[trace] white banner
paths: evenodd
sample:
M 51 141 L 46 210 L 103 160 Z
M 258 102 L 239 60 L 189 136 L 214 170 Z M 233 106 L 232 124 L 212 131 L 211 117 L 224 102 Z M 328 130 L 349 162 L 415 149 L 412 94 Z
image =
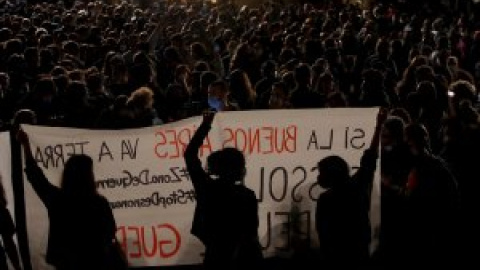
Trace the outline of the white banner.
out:
M 170 124 L 146 128 L 116 131 L 87 130 L 33 126 L 23 126 L 30 137 L 35 158 L 53 184 L 58 185 L 64 163 L 72 154 L 85 153 L 94 159 L 98 190 L 110 201 L 118 227 L 117 234 L 132 266 L 156 266 L 198 264 L 202 262 L 203 245 L 190 232 L 195 202 L 193 188 L 185 167 L 183 151 L 202 119 L 198 116 Z M 343 157 L 353 168 L 358 167 L 363 151 L 369 146 L 376 121 L 377 108 L 363 109 L 273 110 L 218 113 L 208 137 L 202 148 L 201 158 L 204 162 L 208 154 L 225 146 L 235 146 L 245 153 L 247 161 L 246 185 L 255 191 L 259 202 L 260 227 L 259 232 L 266 256 L 283 256 L 291 253 L 293 245 L 303 241 L 318 246 L 314 225 L 315 200 L 322 191 L 316 183 L 316 163 L 325 156 L 334 154 Z M 26 185 L 27 223 L 34 269 L 47 269 L 44 262 L 48 224 L 46 211 L 28 183 Z M 379 174 L 377 173 L 373 192 L 372 223 L 379 225 Z

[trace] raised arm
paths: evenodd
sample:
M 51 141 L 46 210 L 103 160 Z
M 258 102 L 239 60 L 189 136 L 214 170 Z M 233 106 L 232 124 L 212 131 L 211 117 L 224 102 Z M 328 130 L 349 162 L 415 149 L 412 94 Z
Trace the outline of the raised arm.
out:
M 374 177 L 374 173 L 377 167 L 377 161 L 379 153 L 381 132 L 384 123 L 388 116 L 388 108 L 380 108 L 376 120 L 376 124 L 369 148 L 365 151 L 361 159 L 360 167 L 356 174 L 357 180 L 360 180 L 362 185 L 370 187 Z
M 209 111 L 203 113 L 203 121 L 194 134 L 187 147 L 184 153 L 184 157 L 188 171 L 194 187 L 198 196 L 198 191 L 202 184 L 205 183 L 208 178 L 208 176 L 204 169 L 203 169 L 201 161 L 198 155 L 198 151 L 211 128 L 212 123 L 216 112 Z
M 37 194 L 47 207 L 50 205 L 51 201 L 54 196 L 58 195 L 59 188 L 50 183 L 44 174 L 42 170 L 38 165 L 35 160 L 32 153 L 30 142 L 28 135 L 20 128 L 17 134 L 17 139 L 23 147 L 24 156 L 25 156 L 26 167 L 25 171 L 27 176 L 27 179 L 31 184 Z
M 369 149 L 374 152 L 378 152 L 380 145 L 380 139 L 381 133 L 383 126 L 384 123 L 388 117 L 388 109 L 386 108 L 380 108 L 378 114 L 377 113 L 376 125 L 374 133 L 372 137 L 371 143 Z

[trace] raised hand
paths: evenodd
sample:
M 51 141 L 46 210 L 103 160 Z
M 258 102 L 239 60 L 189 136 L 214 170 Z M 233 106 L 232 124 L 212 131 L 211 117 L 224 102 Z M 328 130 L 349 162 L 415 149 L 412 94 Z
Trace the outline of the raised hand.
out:
M 17 140 L 20 144 L 25 145 L 29 144 L 29 139 L 28 135 L 24 130 L 20 128 L 17 132 L 16 137 Z
M 377 116 L 377 126 L 381 126 L 385 122 L 388 117 L 389 113 L 389 109 L 384 107 L 383 107 L 381 108 L 380 108 L 378 113 Z
M 210 125 L 211 125 L 214 119 L 216 112 L 214 111 L 209 110 L 204 112 L 203 113 L 203 123 Z

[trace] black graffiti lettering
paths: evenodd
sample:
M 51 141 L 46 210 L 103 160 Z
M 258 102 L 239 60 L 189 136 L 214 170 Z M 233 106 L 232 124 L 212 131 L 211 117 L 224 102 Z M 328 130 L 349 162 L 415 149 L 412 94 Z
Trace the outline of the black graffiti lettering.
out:
M 126 157 L 127 157 L 131 159 L 136 159 L 137 150 L 139 139 L 140 138 L 136 138 L 135 141 L 134 145 L 132 145 L 132 143 L 129 139 L 125 140 L 122 140 L 121 145 L 121 155 L 123 161 Z
M 187 171 L 186 168 L 175 167 L 171 167 L 170 170 L 173 176 L 173 180 L 170 182 L 181 182 L 184 177 L 187 180 L 191 179 L 190 178 L 188 173 L 188 169 Z
M 271 247 L 272 243 L 272 223 L 271 212 L 268 212 L 266 217 L 266 221 L 265 222 L 267 226 L 267 230 L 265 235 L 262 235 L 260 236 L 262 249 L 265 250 L 269 249 Z
M 99 180 L 96 181 L 96 184 L 97 188 L 101 188 L 105 189 L 107 188 L 109 189 L 119 187 L 124 185 L 123 183 L 127 182 L 129 178 L 127 177 L 122 177 L 118 178 L 110 178 Z
M 151 198 L 147 198 L 149 197 L 145 198 L 126 200 L 120 201 L 110 202 L 110 205 L 112 209 L 125 208 L 140 208 L 147 207 L 151 206 L 153 202 L 152 202 Z
M 307 150 L 311 150 L 311 146 L 312 147 L 316 150 L 331 150 L 333 146 L 333 138 L 334 136 L 333 129 L 330 129 L 330 133 L 328 138 L 328 142 L 325 144 L 319 144 L 317 137 L 316 131 L 314 129 L 312 132 L 310 136 L 307 148 Z
M 298 166 L 293 169 L 293 173 L 294 175 L 298 172 L 300 172 L 301 176 L 300 177 L 300 181 L 296 184 L 294 186 L 291 193 L 292 200 L 295 202 L 301 202 L 303 198 L 302 196 L 295 196 L 295 195 L 300 187 L 307 179 L 307 173 L 304 167 L 300 166 Z
M 366 135 L 364 130 L 361 128 L 346 127 L 343 129 L 339 129 L 337 130 L 331 129 L 327 132 L 325 132 L 327 136 L 323 136 L 317 135 L 317 131 L 313 130 L 311 131 L 309 139 L 307 146 L 307 150 L 332 150 L 334 147 L 339 146 L 345 149 L 362 149 L 366 146 L 365 139 Z
M 108 146 L 104 140 L 100 148 L 100 152 L 98 156 L 98 161 L 101 162 L 103 157 L 106 156 L 107 156 L 111 159 L 109 160 L 114 160 L 113 156 Z
M 260 180 L 257 194 L 258 198 L 257 199 L 260 203 L 265 201 L 269 197 L 276 202 L 281 202 L 287 199 L 288 195 L 295 202 L 301 202 L 305 198 L 311 198 L 307 193 L 309 188 L 309 181 L 312 175 L 309 173 L 314 171 L 315 168 L 308 170 L 303 166 L 298 165 L 291 170 L 284 167 L 275 167 L 270 171 L 264 167 L 260 167 Z
M 178 189 L 164 196 L 158 192 L 153 192 L 150 196 L 142 198 L 137 198 L 125 200 L 110 202 L 111 208 L 141 208 L 146 207 L 157 206 L 165 208 L 171 207 L 177 205 L 183 205 L 195 202 L 195 193 L 193 189 L 188 190 Z
M 96 181 L 97 188 L 109 189 L 121 187 L 121 188 L 125 188 L 134 187 L 142 185 L 163 184 L 177 183 L 182 181 L 182 178 L 188 178 L 188 172 L 184 173 L 178 167 L 174 167 L 169 169 L 173 175 L 167 174 L 151 174 L 149 169 L 145 169 L 141 170 L 138 174 L 136 174 L 127 170 L 122 170 L 123 175 L 120 177 L 109 177 L 105 179 L 101 179 Z M 182 174 L 179 174 L 178 171 L 182 173 Z
M 293 249 L 298 242 L 306 243 L 306 245 L 310 246 L 314 227 L 312 225 L 312 214 L 310 210 L 303 211 L 268 212 L 264 218 L 267 227 L 264 235 L 260 235 L 262 249 L 265 250 L 272 248 L 280 252 L 287 252 Z
M 128 176 L 127 178 L 128 180 L 123 182 L 123 183 L 122 187 L 125 188 L 131 186 L 131 185 L 136 186 L 139 184 L 140 180 L 140 176 L 136 176 L 131 173 L 127 170 L 125 170 L 122 172 Z M 140 174 L 141 176 L 141 173 Z
M 269 183 L 270 187 L 269 189 L 271 198 L 275 201 L 279 202 L 284 200 L 286 196 L 287 192 L 288 184 L 288 173 L 286 169 L 282 167 L 275 167 L 270 174 L 270 179 Z M 281 173 L 279 181 L 281 181 L 281 185 L 280 194 L 279 196 L 275 194 L 274 193 L 274 187 L 278 187 L 280 185 L 275 184 L 273 180 L 275 179 L 275 174 L 276 176 L 277 172 Z
M 265 169 L 266 168 L 262 167 L 260 169 L 260 181 L 259 194 L 257 200 L 259 203 L 263 202 L 264 198 L 265 182 Z
M 364 130 L 359 128 L 355 128 L 352 133 L 355 135 L 351 135 L 351 137 L 349 141 L 349 146 L 353 148 L 354 149 L 362 149 L 365 147 L 365 143 L 364 138 L 365 140 L 365 132 Z M 346 141 L 348 137 L 349 137 L 347 133 L 348 131 L 348 127 L 346 133 L 345 139 L 346 137 Z M 346 144 L 345 148 L 348 149 L 348 147 Z
M 39 147 L 36 147 L 34 157 L 37 163 L 39 163 L 47 169 L 51 166 L 52 167 L 56 167 L 63 166 L 69 157 L 75 154 L 84 154 L 84 146 L 90 142 L 77 142 L 75 143 L 68 143 L 64 144 L 48 145 L 43 148 Z

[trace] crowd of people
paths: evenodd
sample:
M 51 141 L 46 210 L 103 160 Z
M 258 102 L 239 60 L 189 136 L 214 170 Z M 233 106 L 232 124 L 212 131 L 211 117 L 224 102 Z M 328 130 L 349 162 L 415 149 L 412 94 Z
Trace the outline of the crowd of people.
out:
M 230 1 L 156 1 L 146 6 L 126 1 L 111 3 L 100 1 L 68 1 L 27 3 L 2 0 L 0 6 L 0 130 L 16 130 L 21 122 L 39 125 L 96 129 L 121 129 L 161 125 L 201 114 L 207 110 L 215 111 L 281 109 L 283 114 L 288 114 L 288 109 L 356 107 L 380 107 L 387 110 L 388 118 L 381 122 L 381 135 L 382 223 L 378 250 L 368 255 L 370 261 L 387 269 L 414 264 L 442 265 L 448 262 L 476 263 L 477 242 L 480 238 L 478 217 L 480 198 L 475 192 L 480 188 L 476 170 L 480 149 L 479 93 L 480 79 L 480 26 L 476 9 L 450 9 L 434 1 L 385 1 L 374 1 L 370 7 L 326 1 L 302 4 L 265 1 L 255 6 L 242 6 Z

